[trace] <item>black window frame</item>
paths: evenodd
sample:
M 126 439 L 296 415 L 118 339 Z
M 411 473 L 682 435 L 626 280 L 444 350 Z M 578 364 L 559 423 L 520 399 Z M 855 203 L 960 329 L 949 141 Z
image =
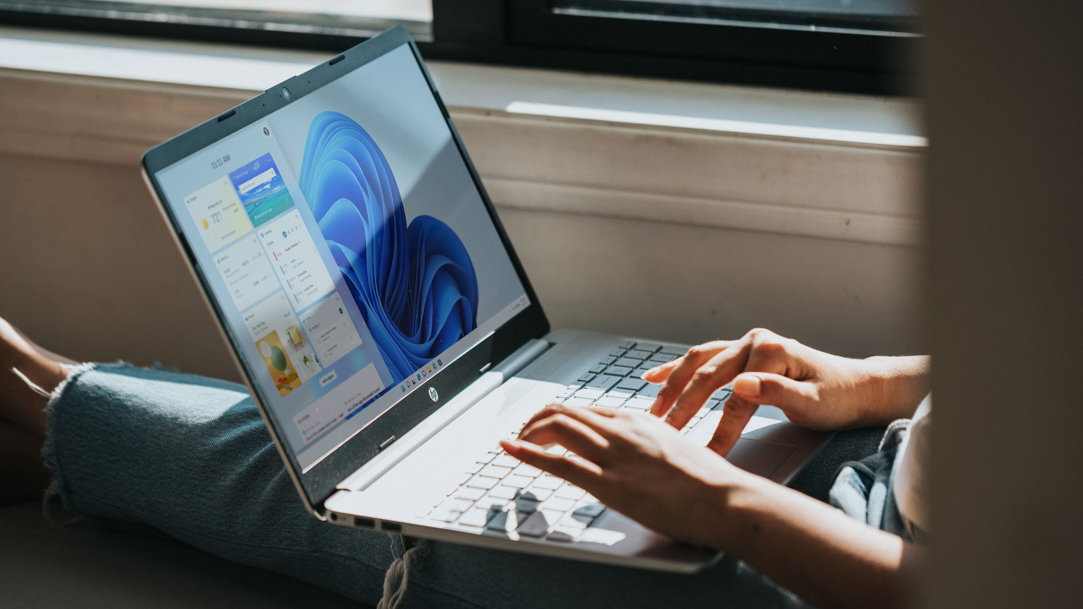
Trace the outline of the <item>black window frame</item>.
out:
M 554 12 L 551 0 L 433 0 L 432 40 L 416 37 L 424 58 L 498 65 L 818 91 L 894 96 L 912 94 L 913 61 L 921 36 L 858 29 L 778 27 L 762 23 L 725 21 L 707 22 L 653 20 Z M 367 35 L 224 27 L 215 25 L 108 16 L 79 12 L 0 5 L 0 24 L 166 38 L 338 52 L 367 39 Z

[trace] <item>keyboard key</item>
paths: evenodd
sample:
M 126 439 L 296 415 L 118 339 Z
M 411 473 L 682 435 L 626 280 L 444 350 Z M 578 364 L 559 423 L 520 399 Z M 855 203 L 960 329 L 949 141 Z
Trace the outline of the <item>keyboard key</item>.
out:
M 614 363 L 615 365 L 632 368 L 635 368 L 639 366 L 643 363 L 642 360 L 637 359 L 625 358 L 618 358 Z
M 514 474 L 504 479 L 503 484 L 515 488 L 519 489 L 527 487 L 533 481 L 534 477 Z
M 724 388 L 715 392 L 712 396 L 712 398 L 722 401 L 726 400 L 730 395 L 732 393 L 730 389 Z
M 687 349 L 682 347 L 670 346 L 664 346 L 658 351 L 661 353 L 674 355 L 680 357 L 687 353 Z
M 635 347 L 636 350 L 648 351 L 653 353 L 663 348 L 662 344 L 650 343 L 638 343 Z
M 542 507 L 545 509 L 554 510 L 562 512 L 566 512 L 571 509 L 575 505 L 575 501 L 570 499 L 558 497 L 553 497 L 545 502 Z
M 517 493 L 518 489 L 514 487 L 505 485 L 500 485 L 490 490 L 487 497 L 500 500 L 511 500 Z
M 607 391 L 617 385 L 622 379 L 618 377 L 603 375 L 601 375 L 588 382 L 587 386 L 601 389 Z
M 637 393 L 637 397 L 644 397 L 652 399 L 652 400 L 657 397 L 660 390 L 663 386 L 662 384 L 649 384 Z
M 466 526 L 479 527 L 484 527 L 488 522 L 490 517 L 496 513 L 483 508 L 474 508 L 464 513 L 459 519 L 457 524 Z
M 443 501 L 437 508 L 437 510 L 449 510 L 463 512 L 470 508 L 473 504 L 473 501 L 464 499 L 450 498 Z
M 583 506 L 577 509 L 573 513 L 573 515 L 580 519 L 588 518 L 592 520 L 601 514 L 605 510 L 605 506 L 598 503 L 592 503 Z
M 590 382 L 596 376 L 590 373 L 586 373 L 578 379 L 579 382 L 585 384 Z
M 429 519 L 439 522 L 452 523 L 461 516 L 462 512 L 457 510 L 437 509 Z
M 485 493 L 485 489 L 466 487 L 457 490 L 454 494 L 454 498 L 471 501 L 475 501 L 481 498 Z
M 607 395 L 595 401 L 594 405 L 597 406 L 612 408 L 619 408 L 625 401 L 623 398 Z
M 606 365 L 606 366 L 611 365 L 615 362 L 616 358 L 611 356 L 603 358 L 600 361 L 600 363 Z
M 650 357 L 648 361 L 651 365 L 655 365 L 655 366 L 663 364 L 673 360 L 677 358 L 677 356 L 666 354 L 655 354 Z
M 592 400 L 596 399 L 602 396 L 604 393 L 601 389 L 593 388 L 585 388 L 581 389 L 575 393 L 574 397 L 583 399 Z
M 617 387 L 620 389 L 638 392 L 648 385 L 647 382 L 640 379 L 632 378 L 628 378 L 620 381 Z
M 536 485 L 535 485 L 530 488 L 530 492 L 534 494 L 539 501 L 544 501 L 548 499 L 552 496 L 553 492 L 552 490 L 540 488 Z
M 517 520 L 514 512 L 504 511 L 500 511 L 490 515 L 486 527 L 486 531 L 494 533 L 506 533 L 514 529 Z
M 554 490 L 560 487 L 564 482 L 563 480 L 555 476 L 548 474 L 544 474 L 535 481 L 532 488 L 537 488 L 541 489 Z
M 632 410 L 643 411 L 649 411 L 654 402 L 654 399 L 639 397 L 638 396 L 625 402 L 624 408 Z
M 627 376 L 634 370 L 630 367 L 618 366 L 610 366 L 605 368 L 603 372 L 606 375 L 616 376 L 623 377 Z
M 555 497 L 577 501 L 586 495 L 586 492 L 582 489 L 570 483 L 566 483 L 555 492 Z
M 542 472 L 541 470 L 528 464 L 522 463 L 514 470 L 515 475 L 533 478 L 539 476 Z
M 547 521 L 551 526 L 557 523 L 565 516 L 566 512 L 564 511 L 548 509 L 543 505 L 539 511 L 539 512 L 545 515 Z
M 518 493 L 514 499 L 515 509 L 520 512 L 532 512 L 536 510 L 541 502 L 535 494 L 530 491 L 523 491 Z
M 594 519 L 588 519 L 585 521 L 571 513 L 567 513 L 557 524 L 556 529 L 572 532 L 576 535 L 587 527 Z
M 628 350 L 624 348 L 618 347 L 609 352 L 609 355 L 613 357 L 620 357 Z
M 469 473 L 464 473 L 458 481 L 459 482 L 455 485 L 457 486 L 461 486 L 467 482 L 474 475 Z
M 489 477 L 479 476 L 474 476 L 466 483 L 468 487 L 474 488 L 478 488 L 486 490 L 492 489 L 499 481 L 498 479 Z
M 632 359 L 641 360 L 639 361 L 645 360 L 650 357 L 653 353 L 650 351 L 639 350 L 638 349 L 632 350 L 624 354 L 625 358 Z
M 483 462 L 478 462 L 467 468 L 466 472 L 471 474 L 475 474 L 482 470 L 487 464 Z
M 592 404 L 593 400 L 576 397 L 573 397 L 563 401 L 564 405 L 571 407 L 579 407 L 588 406 Z M 615 380 L 619 380 L 614 377 L 599 377 L 602 378 L 612 378 Z
M 607 396 L 624 400 L 632 397 L 634 392 L 632 392 L 615 388 L 606 393 Z
M 629 340 L 622 340 L 617 344 L 622 348 L 626 349 L 630 349 L 636 347 L 636 342 Z
M 539 538 L 543 536 L 548 532 L 549 524 L 546 520 L 545 516 L 540 512 L 534 512 L 524 520 L 520 522 L 517 528 L 518 533 L 522 536 Z
M 602 364 L 597 364 L 588 370 L 592 374 L 601 374 L 605 370 L 606 366 Z
M 480 475 L 494 478 L 501 479 L 508 475 L 512 470 L 512 468 L 498 466 L 490 464 L 485 466 L 485 468 L 478 474 Z

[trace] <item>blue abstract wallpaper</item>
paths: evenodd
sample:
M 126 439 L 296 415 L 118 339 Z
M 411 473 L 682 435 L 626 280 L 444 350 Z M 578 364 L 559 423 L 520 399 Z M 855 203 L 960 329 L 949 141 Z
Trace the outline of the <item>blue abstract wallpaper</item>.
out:
M 299 185 L 379 349 L 397 384 L 477 327 L 478 283 L 474 266 L 462 241 L 448 225 L 432 216 L 420 215 L 407 224 L 400 193 L 387 159 L 367 132 L 355 120 L 336 112 L 324 112 L 316 116 L 308 130 L 300 174 Z

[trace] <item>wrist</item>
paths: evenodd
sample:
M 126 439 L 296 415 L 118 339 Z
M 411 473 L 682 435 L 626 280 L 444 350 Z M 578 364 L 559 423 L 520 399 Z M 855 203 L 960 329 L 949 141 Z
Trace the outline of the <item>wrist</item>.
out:
M 929 378 L 930 360 L 928 356 L 875 356 L 863 360 L 868 368 L 874 396 L 867 410 L 868 415 L 865 425 L 885 425 L 896 419 L 911 417 L 921 401 L 929 391 Z
M 748 541 L 752 527 L 748 522 L 748 515 L 754 512 L 751 508 L 762 501 L 762 485 L 769 481 L 726 463 L 731 471 L 723 478 L 707 481 L 705 491 L 702 495 L 708 503 L 709 517 L 696 520 L 701 523 L 710 523 L 702 531 L 705 537 L 696 543 L 739 556 Z

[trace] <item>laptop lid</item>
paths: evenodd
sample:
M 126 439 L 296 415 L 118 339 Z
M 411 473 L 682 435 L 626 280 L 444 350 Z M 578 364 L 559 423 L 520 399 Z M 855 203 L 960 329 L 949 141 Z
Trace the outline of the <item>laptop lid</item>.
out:
M 547 334 L 549 324 L 415 46 L 404 28 L 394 28 L 145 153 L 142 165 L 146 179 L 228 343 L 307 507 L 316 513 L 339 481 L 409 430 L 527 340 Z

